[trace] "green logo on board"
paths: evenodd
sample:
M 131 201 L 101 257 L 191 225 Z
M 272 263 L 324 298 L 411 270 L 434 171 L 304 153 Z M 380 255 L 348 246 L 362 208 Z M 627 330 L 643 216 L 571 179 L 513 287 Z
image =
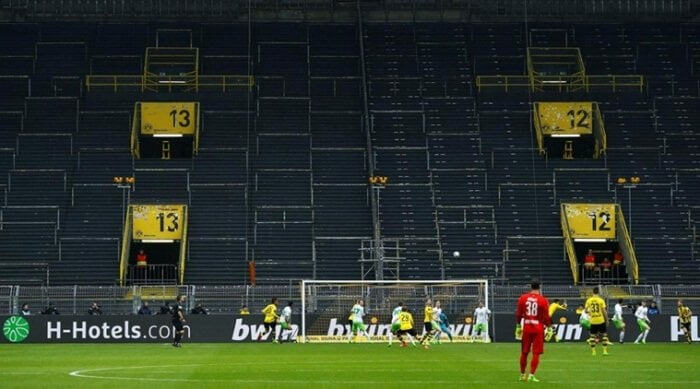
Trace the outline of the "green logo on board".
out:
M 16 343 L 24 341 L 28 336 L 30 332 L 30 328 L 29 324 L 25 318 L 20 316 L 12 316 L 5 320 L 3 327 L 3 333 L 5 337 L 9 342 Z

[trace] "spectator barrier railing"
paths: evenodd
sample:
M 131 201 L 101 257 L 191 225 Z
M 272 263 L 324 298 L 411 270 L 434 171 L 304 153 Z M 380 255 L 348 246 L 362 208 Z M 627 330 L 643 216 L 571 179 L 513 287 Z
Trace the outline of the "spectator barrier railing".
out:
M 62 315 L 86 314 L 91 303 L 96 302 L 101 308 L 104 315 L 135 314 L 143 301 L 148 301 L 154 314 L 164 303 L 174 301 L 179 293 L 188 297 L 186 306 L 188 310 L 200 303 L 212 314 L 237 314 L 243 305 L 247 306 L 251 313 L 258 313 L 276 297 L 280 307 L 291 301 L 298 305 L 300 297 L 300 280 L 288 280 L 288 282 L 271 285 L 168 285 L 96 286 L 75 285 L 71 286 L 28 286 L 6 285 L 0 286 L 0 312 L 7 314 L 18 314 L 23 303 L 29 304 L 32 314 L 40 314 L 51 302 Z M 609 312 L 621 297 L 626 305 L 633 305 L 642 300 L 655 301 L 663 313 L 675 313 L 677 299 L 682 298 L 693 311 L 700 312 L 700 285 L 600 285 L 601 295 L 607 300 Z M 497 313 L 512 313 L 520 295 L 528 290 L 528 285 L 499 285 L 491 284 L 490 289 L 491 310 Z M 592 286 L 560 285 L 550 285 L 543 283 L 542 292 L 551 301 L 556 298 L 567 303 L 571 312 L 591 294 Z M 367 311 L 377 310 L 381 302 L 367 301 Z M 459 307 L 460 311 L 470 312 L 476 307 Z

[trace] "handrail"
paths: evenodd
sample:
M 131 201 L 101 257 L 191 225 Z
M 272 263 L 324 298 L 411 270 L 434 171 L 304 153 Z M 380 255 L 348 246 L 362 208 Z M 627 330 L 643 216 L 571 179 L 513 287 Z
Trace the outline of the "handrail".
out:
M 614 92 L 619 88 L 638 88 L 641 93 L 644 87 L 644 75 L 587 75 L 583 77 L 584 86 L 587 90 L 591 87 L 611 87 Z M 507 93 L 510 88 L 534 87 L 534 81 L 527 75 L 481 75 L 476 77 L 477 91 L 481 92 L 483 88 L 503 88 Z M 561 81 L 562 84 L 554 83 L 550 86 L 559 88 L 572 86 L 570 81 L 576 79 L 580 79 L 581 75 L 577 77 L 569 75 L 564 76 L 536 76 L 540 79 L 544 79 L 547 81 Z M 547 86 L 547 84 L 540 84 L 542 86 Z
M 182 238 L 181 236 L 180 247 L 179 263 L 178 274 L 178 282 L 180 285 L 184 284 L 185 265 L 187 260 L 187 254 L 188 250 L 187 246 L 188 238 L 188 207 L 185 205 L 183 205 Z
M 622 251 L 623 249 L 625 256 L 625 264 L 628 269 L 631 270 L 631 274 L 635 285 L 639 285 L 639 267 L 634 248 L 628 231 L 623 213 L 619 204 L 615 204 L 615 207 L 617 220 L 616 224 L 618 240 L 625 244 L 620 246 Z
M 562 203 L 560 206 L 560 220 L 564 242 L 567 254 L 574 283 L 576 286 L 579 282 L 579 270 L 578 263 L 574 246 L 570 233 L 568 222 L 566 215 L 565 205 Z
M 539 116 L 539 102 L 533 102 L 533 119 L 535 127 L 535 132 L 539 149 L 540 156 L 545 153 L 544 144 L 544 138 L 541 124 Z
M 132 218 L 132 206 L 129 206 L 126 211 L 126 215 L 124 215 L 124 222 L 121 246 L 120 266 L 119 268 L 120 272 L 120 276 L 119 280 L 121 286 L 124 286 L 128 267 L 131 240 Z
M 195 108 L 196 112 L 195 119 L 196 117 L 195 126 L 195 134 L 193 151 L 193 155 L 197 156 L 199 152 L 200 138 L 200 134 L 202 127 L 203 116 L 201 112 L 200 103 L 195 101 Z
M 165 87 L 167 86 L 168 92 L 175 90 L 179 87 L 193 87 L 197 90 L 201 87 L 215 87 L 220 88 L 224 93 L 233 87 L 243 87 L 252 88 L 254 85 L 254 77 L 246 75 L 202 75 L 192 74 L 187 76 L 177 75 L 160 75 L 144 74 L 142 75 L 87 75 L 85 83 L 87 91 L 90 92 L 92 88 L 107 87 L 112 88 L 115 93 L 119 91 L 119 88 L 130 87 L 137 87 L 144 91 L 147 84 L 151 86 L 158 85 Z
M 606 154 L 607 150 L 607 135 L 605 129 L 604 121 L 601 114 L 599 105 L 597 102 L 593 102 L 593 112 L 595 120 L 594 132 L 596 140 L 595 145 L 595 149 L 593 157 L 596 159 L 600 157 L 601 154 Z
M 134 113 L 132 119 L 131 138 L 131 144 L 130 146 L 132 154 L 137 158 L 140 158 L 140 142 L 138 141 L 138 137 L 140 133 L 140 122 L 141 102 L 136 102 L 134 106 Z

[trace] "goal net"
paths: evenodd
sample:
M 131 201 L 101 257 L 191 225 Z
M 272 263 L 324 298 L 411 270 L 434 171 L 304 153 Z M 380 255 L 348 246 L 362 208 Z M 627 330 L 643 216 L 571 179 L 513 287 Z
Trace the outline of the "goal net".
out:
M 351 309 L 358 299 L 363 299 L 365 312 L 364 320 L 370 339 L 360 337 L 359 341 L 381 342 L 386 340 L 390 329 L 392 310 L 401 302 L 413 312 L 416 331 L 420 334 L 423 330 L 423 311 L 426 299 L 431 298 L 433 302 L 440 301 L 443 313 L 447 316 L 455 341 L 465 341 L 469 339 L 472 331 L 472 315 L 479 302 L 483 302 L 485 306 L 489 307 L 489 285 L 487 280 L 477 279 L 473 280 L 411 281 L 355 281 L 333 280 L 303 280 L 301 290 L 302 315 L 301 320 L 301 339 L 306 342 L 346 342 L 351 329 L 349 318 Z

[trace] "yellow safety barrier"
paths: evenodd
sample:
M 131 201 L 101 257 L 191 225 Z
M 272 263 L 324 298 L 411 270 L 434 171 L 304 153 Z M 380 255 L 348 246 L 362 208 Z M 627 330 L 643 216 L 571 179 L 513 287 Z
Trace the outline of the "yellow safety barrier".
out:
M 219 89 L 224 92 L 234 88 L 245 87 L 251 89 L 254 85 L 254 77 L 246 75 L 169 75 L 162 76 L 155 75 L 87 75 L 85 83 L 88 92 L 96 88 L 111 88 L 116 94 L 120 89 L 131 88 L 137 88 L 142 91 L 149 90 L 159 91 L 163 90 L 167 90 L 167 92 L 189 90 L 197 92 L 201 89 Z

